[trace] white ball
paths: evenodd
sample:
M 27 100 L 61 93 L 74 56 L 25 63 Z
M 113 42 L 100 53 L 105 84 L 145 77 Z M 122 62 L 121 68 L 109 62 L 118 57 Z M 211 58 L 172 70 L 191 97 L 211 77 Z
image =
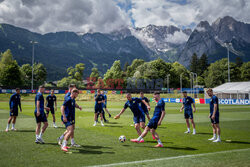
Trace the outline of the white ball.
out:
M 119 138 L 119 141 L 123 143 L 124 142 L 126 141 L 126 137 L 123 135 L 122 134 Z

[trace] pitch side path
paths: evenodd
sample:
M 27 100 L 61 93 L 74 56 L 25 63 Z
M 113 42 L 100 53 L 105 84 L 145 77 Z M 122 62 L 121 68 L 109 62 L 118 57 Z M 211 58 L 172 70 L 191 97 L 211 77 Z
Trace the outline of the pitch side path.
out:
M 63 102 L 58 100 L 58 107 L 56 113 L 57 122 L 58 129 L 52 128 L 52 116 L 49 117 L 49 127 L 43 137 L 46 143 L 43 145 L 35 143 L 35 129 L 34 106 L 34 101 L 30 101 L 31 97 L 22 97 L 22 103 L 23 113 L 19 113 L 16 125 L 17 131 L 5 133 L 5 130 L 9 113 L 8 99 L 0 97 L 0 167 L 11 166 L 51 166 L 55 167 L 68 166 L 98 166 L 102 165 L 113 166 L 207 166 L 215 165 L 220 166 L 250 166 L 250 106 L 242 106 L 220 105 L 220 121 L 222 132 L 222 143 L 213 143 L 207 140 L 212 137 L 212 130 L 210 126 L 210 121 L 208 117 L 209 109 L 209 105 L 197 105 L 197 113 L 193 114 L 196 125 L 197 135 L 185 134 L 186 126 L 182 113 L 178 112 L 182 104 L 170 104 L 166 103 L 166 116 L 162 125 L 157 130 L 164 145 L 164 148 L 156 148 L 152 147 L 157 143 L 152 138 L 150 134 L 145 138 L 145 143 L 138 144 L 129 142 L 129 139 L 138 137 L 133 125 L 131 110 L 127 110 L 117 121 L 112 118 L 108 118 L 109 122 L 102 128 L 99 123 L 96 127 L 93 127 L 94 108 L 94 102 L 80 97 L 77 102 L 83 107 L 83 111 L 76 110 L 76 122 L 75 141 L 82 147 L 72 149 L 67 153 L 62 152 L 57 144 L 57 137 L 61 135 L 65 130 L 62 124 L 61 125 L 59 108 Z M 113 117 L 120 112 L 125 102 L 123 95 L 117 95 L 116 100 L 108 101 L 108 107 Z M 121 143 L 117 140 L 120 135 L 125 135 L 127 139 L 126 143 Z M 151 101 L 152 108 L 156 105 Z M 154 111 L 150 111 L 151 116 Z

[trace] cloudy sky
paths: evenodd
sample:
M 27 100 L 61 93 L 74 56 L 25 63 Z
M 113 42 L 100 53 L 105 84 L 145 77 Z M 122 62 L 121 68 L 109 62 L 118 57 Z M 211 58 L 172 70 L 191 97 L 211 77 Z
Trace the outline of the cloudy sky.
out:
M 0 0 L 0 23 L 6 23 L 25 28 L 35 32 L 43 33 L 61 31 L 88 32 L 109 32 L 126 26 L 143 27 L 150 24 L 159 25 L 174 25 L 183 28 L 193 28 L 202 20 L 206 20 L 211 23 L 219 17 L 229 15 L 240 21 L 250 23 L 250 17 L 249 13 L 250 9 L 250 0 Z

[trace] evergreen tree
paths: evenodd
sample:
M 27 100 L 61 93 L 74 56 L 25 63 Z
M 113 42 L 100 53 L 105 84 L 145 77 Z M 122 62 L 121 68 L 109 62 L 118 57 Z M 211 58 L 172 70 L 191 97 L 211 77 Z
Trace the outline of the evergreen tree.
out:
M 196 53 L 194 53 L 191 59 L 190 64 L 190 71 L 196 73 L 198 72 L 199 67 L 198 62 L 199 64 L 198 60 L 199 62 L 198 55 L 197 57 Z

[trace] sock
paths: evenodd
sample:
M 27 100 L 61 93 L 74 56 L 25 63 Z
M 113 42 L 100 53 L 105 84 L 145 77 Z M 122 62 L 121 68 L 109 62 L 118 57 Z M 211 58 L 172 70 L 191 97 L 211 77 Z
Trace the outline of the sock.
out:
M 72 138 L 71 141 L 71 145 L 75 144 L 74 138 Z
M 56 125 L 54 121 L 53 123 L 54 127 Z
M 103 121 L 101 119 L 101 124 L 103 124 Z
M 9 129 L 10 124 L 7 124 L 6 130 L 7 129 Z
M 61 140 L 63 140 L 64 136 L 64 134 L 63 134 L 58 138 Z
M 217 139 L 221 140 L 220 139 L 220 135 L 217 135 Z
M 213 134 L 213 138 L 216 138 L 216 134 Z
M 67 145 L 67 141 L 65 140 L 63 140 L 62 147 L 66 147 Z
M 157 140 L 158 144 L 161 144 L 162 146 L 162 142 L 159 140 L 161 139 Z
M 189 132 L 190 132 L 190 128 L 187 128 Z
M 16 128 L 15 127 L 15 124 L 12 124 L 12 129 Z
M 36 134 L 36 139 L 40 138 L 38 137 L 40 136 Z
M 41 131 L 39 137 L 40 138 L 42 138 L 43 133 Z
M 137 139 L 139 141 L 143 139 L 140 135 Z
M 196 132 L 195 128 L 194 130 L 193 128 L 193 132 Z

